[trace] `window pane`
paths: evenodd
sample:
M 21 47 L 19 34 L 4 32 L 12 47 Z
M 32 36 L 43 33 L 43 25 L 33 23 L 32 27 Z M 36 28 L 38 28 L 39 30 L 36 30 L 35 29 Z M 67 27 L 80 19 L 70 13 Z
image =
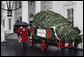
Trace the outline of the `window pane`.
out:
M 68 15 L 68 22 L 69 20 L 72 24 L 73 26 L 73 9 L 67 9 L 67 15 L 68 13 L 67 17 Z
M 67 10 L 68 12 L 68 19 L 72 19 L 73 15 L 73 9 L 69 9 Z
M 73 15 L 71 14 L 69 14 L 69 16 L 72 20 Z

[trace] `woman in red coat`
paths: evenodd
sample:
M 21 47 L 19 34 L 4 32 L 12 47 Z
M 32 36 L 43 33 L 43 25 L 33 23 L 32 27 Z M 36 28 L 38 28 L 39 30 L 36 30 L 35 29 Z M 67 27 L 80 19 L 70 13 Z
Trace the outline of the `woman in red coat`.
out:
M 23 44 L 22 43 L 24 49 L 26 46 L 26 44 L 28 36 L 28 31 L 27 27 L 23 28 L 21 31 L 22 37 L 21 41 Z

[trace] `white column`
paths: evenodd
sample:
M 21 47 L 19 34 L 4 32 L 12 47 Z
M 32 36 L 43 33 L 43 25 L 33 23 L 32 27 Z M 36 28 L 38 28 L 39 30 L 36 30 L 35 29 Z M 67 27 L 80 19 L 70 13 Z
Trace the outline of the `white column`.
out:
M 3 26 L 1 24 L 1 42 L 5 42 L 6 40 L 5 39 L 5 35 Z
M 9 18 L 7 16 L 7 12 L 4 14 L 6 14 L 5 19 L 5 31 L 7 32 L 9 29 Z
M 13 14 L 12 13 L 11 24 L 11 33 L 15 33 L 13 31 L 15 19 L 14 16 L 14 11 L 12 12 Z
M 35 10 L 36 8 L 35 13 L 35 14 L 41 11 L 41 1 L 36 1 L 35 4 Z
M 28 15 L 28 1 L 22 1 L 22 21 L 23 21 L 29 24 Z
M 1 25 L 1 42 L 5 42 L 5 33 L 4 32 L 5 30 L 2 23 Z M 4 19 L 5 19 L 5 15 L 7 15 L 3 13 L 5 12 L 0 11 L 2 12 L 1 17 L 1 23 L 3 18 Z M 1 3 L 3 4 L 3 0 Z
M 56 9 L 56 1 L 52 1 L 52 11 L 54 11 L 55 13 Z

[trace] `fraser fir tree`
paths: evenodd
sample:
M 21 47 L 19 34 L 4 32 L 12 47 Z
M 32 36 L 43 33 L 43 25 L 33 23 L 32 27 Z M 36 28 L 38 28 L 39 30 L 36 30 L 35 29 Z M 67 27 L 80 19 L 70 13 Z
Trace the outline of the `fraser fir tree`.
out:
M 61 35 L 61 38 L 66 40 L 66 42 L 71 41 L 72 43 L 72 41 L 78 44 L 82 42 L 82 40 L 81 36 L 79 36 L 75 29 L 69 21 L 66 21 L 68 20 L 61 15 L 52 11 L 46 10 L 48 11 L 42 11 L 38 13 L 34 16 L 34 20 L 33 27 L 39 27 L 37 26 L 44 27 L 55 27 L 55 30 L 59 38 Z M 52 36 L 52 32 L 49 33 L 51 33 L 50 36 L 51 37 Z

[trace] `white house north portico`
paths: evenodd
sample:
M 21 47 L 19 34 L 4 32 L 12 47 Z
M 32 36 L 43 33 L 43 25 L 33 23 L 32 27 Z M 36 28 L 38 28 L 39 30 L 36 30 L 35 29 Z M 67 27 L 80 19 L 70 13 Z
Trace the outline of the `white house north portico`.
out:
M 83 36 L 83 1 L 12 1 L 14 2 L 13 7 L 16 8 L 20 7 L 20 6 L 22 7 L 16 10 L 12 11 L 12 17 L 8 17 L 7 15 L 7 11 L 1 9 L 2 14 L 0 15 L 2 16 L 1 20 L 1 24 L 5 30 L 3 31 L 6 33 L 13 33 L 13 25 L 18 21 L 16 20 L 20 21 L 23 21 L 29 24 L 30 24 L 31 21 L 33 21 L 33 16 L 37 13 L 44 10 L 49 10 L 53 11 L 62 15 L 66 18 L 69 20 L 67 21 L 70 21 L 74 27 L 78 27 L 81 31 L 81 34 L 79 34 Z M 2 1 L 2 8 L 8 9 L 7 8 L 6 1 Z M 83 49 L 83 46 L 82 47 Z

